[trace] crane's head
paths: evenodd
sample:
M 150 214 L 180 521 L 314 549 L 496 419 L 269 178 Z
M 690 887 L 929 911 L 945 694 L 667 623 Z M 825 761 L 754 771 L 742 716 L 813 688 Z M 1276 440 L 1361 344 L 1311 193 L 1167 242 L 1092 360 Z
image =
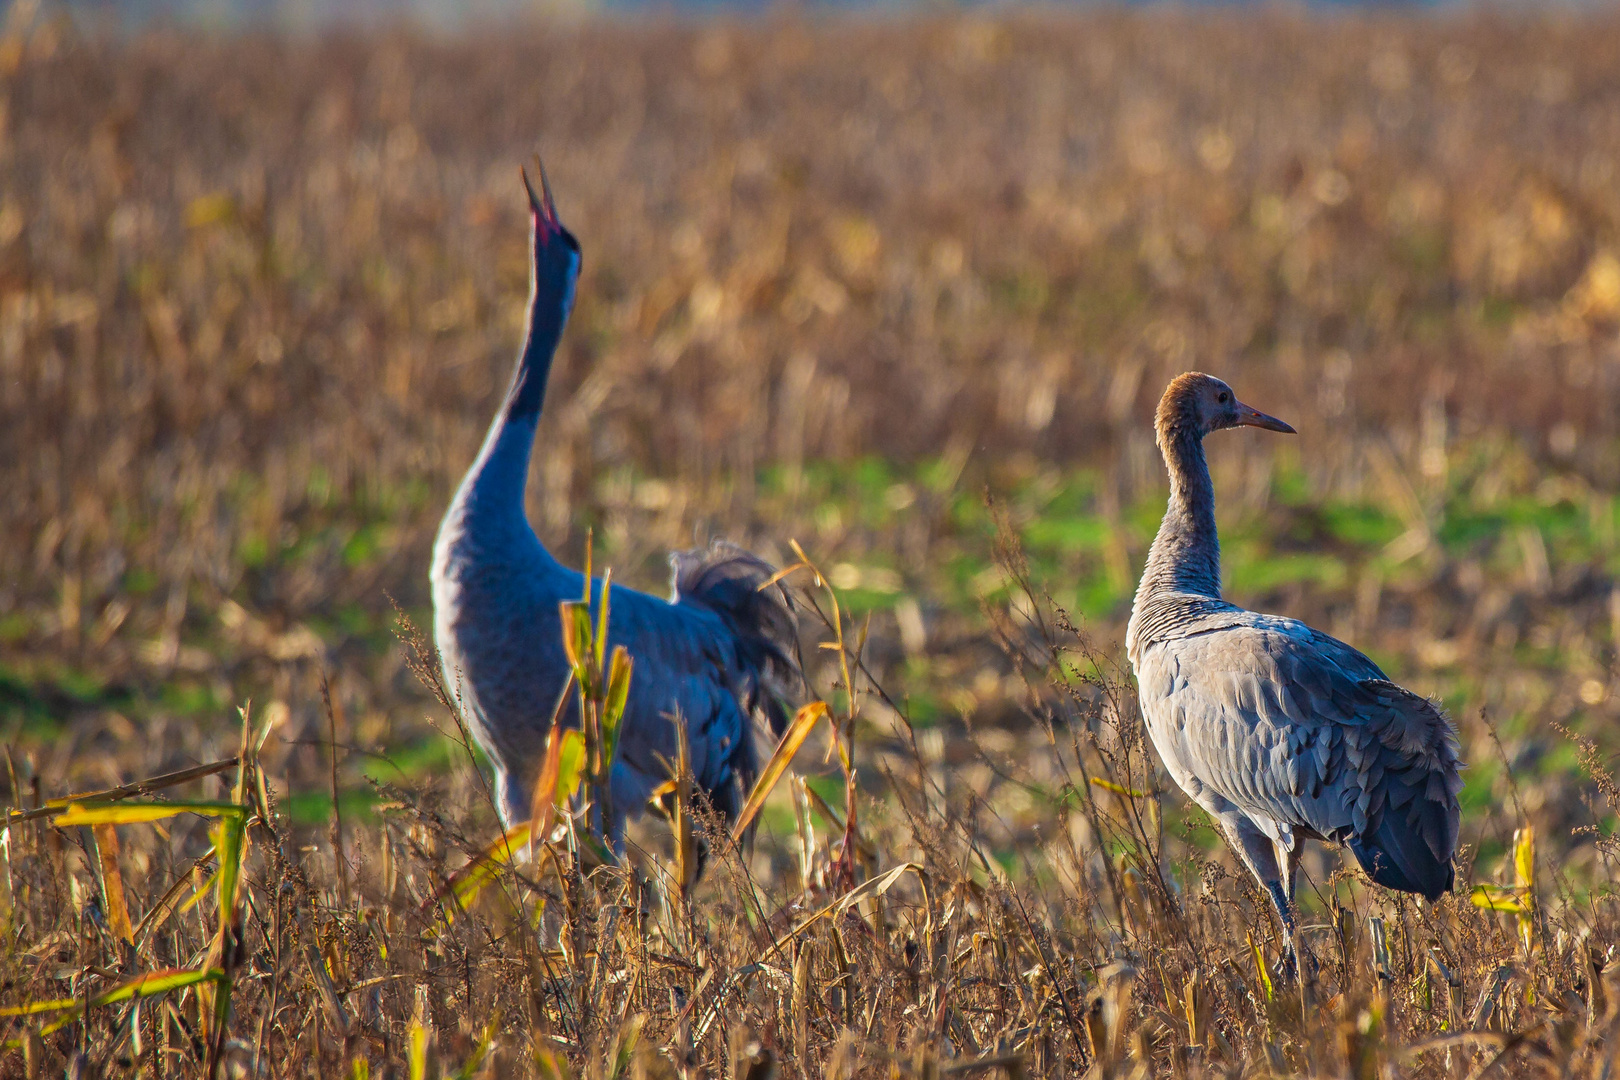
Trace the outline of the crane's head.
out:
M 581 261 L 581 250 L 578 241 L 559 220 L 546 174 L 538 156 L 534 159 L 542 190 L 537 194 L 527 170 L 520 171 L 530 204 L 531 218 L 531 248 L 536 299 L 555 297 L 561 301 L 564 319 L 571 308 Z
M 1176 377 L 1168 386 L 1158 406 L 1156 424 L 1161 439 L 1171 431 L 1185 431 L 1200 438 L 1214 431 L 1241 426 L 1252 426 L 1285 433 L 1295 433 L 1295 429 L 1288 424 L 1241 402 L 1225 382 L 1201 372 L 1189 372 Z

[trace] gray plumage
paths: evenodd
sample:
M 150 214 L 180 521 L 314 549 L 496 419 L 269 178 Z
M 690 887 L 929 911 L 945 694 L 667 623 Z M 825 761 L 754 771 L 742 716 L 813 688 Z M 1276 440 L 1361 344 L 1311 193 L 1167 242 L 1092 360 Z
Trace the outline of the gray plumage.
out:
M 1213 492 L 1201 440 L 1211 431 L 1243 425 L 1292 432 L 1289 426 L 1238 402 L 1225 383 L 1193 372 L 1173 380 L 1160 403 L 1155 426 L 1172 484 L 1169 504 L 1136 595 L 1126 639 L 1149 735 L 1174 781 L 1218 822 L 1231 844 L 1276 904 L 1291 939 L 1294 874 L 1304 837 L 1345 843 L 1374 882 L 1435 899 L 1453 886 L 1461 782 L 1455 733 L 1437 705 L 1392 683 L 1370 659 L 1350 646 L 1295 620 L 1248 611 L 1222 600 Z
M 559 563 L 540 542 L 523 512 L 526 478 L 551 361 L 571 309 L 580 263 L 579 245 L 558 220 L 548 186 L 539 197 L 530 185 L 532 275 L 526 340 L 505 400 L 440 526 L 431 570 L 435 636 L 447 684 L 471 732 L 494 765 L 499 813 L 508 824 L 529 818 L 531 787 L 543 760 L 551 719 L 570 676 L 560 631 L 559 603 L 583 596 L 584 575 Z M 757 716 L 781 732 L 795 679 L 796 620 L 786 591 L 769 581 L 775 571 L 768 563 L 732 544 L 717 541 L 706 548 L 671 555 L 673 592 L 668 600 L 614 584 L 610 602 L 609 646 L 625 645 L 635 664 L 610 790 L 614 828 L 640 812 L 677 757 L 676 721 L 687 728 L 694 779 L 715 810 L 729 818 L 739 809 L 757 769 L 753 726 Z M 565 722 L 578 726 L 577 706 L 569 702 Z M 601 580 L 592 579 L 593 606 L 600 603 Z

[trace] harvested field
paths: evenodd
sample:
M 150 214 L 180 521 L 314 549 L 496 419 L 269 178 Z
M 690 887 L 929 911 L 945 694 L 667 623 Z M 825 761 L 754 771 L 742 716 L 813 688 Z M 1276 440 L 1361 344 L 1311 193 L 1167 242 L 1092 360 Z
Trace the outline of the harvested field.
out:
M 0 716 L 14 807 L 237 756 L 247 761 L 164 792 L 236 805 L 144 823 L 14 823 L 8 832 L 1 1071 L 34 1075 L 637 1075 L 934 1076 L 971 1067 L 1028 1075 L 1598 1073 L 1620 1034 L 1620 989 L 1601 975 L 1620 932 L 1614 908 L 1620 545 L 1620 23 L 1613 13 L 1378 15 L 1090 11 L 697 21 L 592 18 L 435 37 L 399 30 L 308 37 L 166 31 L 102 40 L 50 15 L 11 22 L 0 41 Z M 435 526 L 502 393 L 520 333 L 527 252 L 518 165 L 538 148 L 586 259 L 541 429 L 528 507 L 541 539 L 577 565 L 588 542 L 621 581 L 661 590 L 666 552 L 724 533 L 787 565 L 801 543 L 833 591 L 794 577 L 833 619 L 805 623 L 812 692 L 829 700 L 858 775 L 853 796 L 820 727 L 766 808 L 751 854 L 719 839 L 694 897 L 671 883 L 668 829 L 649 823 L 628 870 L 550 857 L 501 871 L 452 920 L 442 889 L 498 832 L 479 773 L 400 620 L 430 626 L 426 567 Z M 1271 975 L 1279 934 L 1261 896 L 1145 748 L 1119 642 L 1166 488 L 1149 421 L 1162 385 L 1186 368 L 1209 370 L 1302 434 L 1227 433 L 1211 439 L 1230 597 L 1343 636 L 1453 714 L 1467 757 L 1460 894 L 1424 907 L 1364 884 L 1333 851 L 1308 857 L 1304 923 L 1320 968 L 1307 991 Z M 98 999 L 146 972 L 215 972 L 148 984 L 152 997 Z M 212 868 L 233 865 L 244 837 L 240 904 Z M 851 676 L 838 665 L 837 630 L 863 663 Z

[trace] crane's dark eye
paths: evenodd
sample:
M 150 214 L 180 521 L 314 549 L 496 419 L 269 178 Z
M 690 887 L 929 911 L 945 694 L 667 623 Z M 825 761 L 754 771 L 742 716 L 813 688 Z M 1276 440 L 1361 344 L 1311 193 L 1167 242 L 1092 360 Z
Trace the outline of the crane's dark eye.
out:
M 1217 402 L 1223 405 L 1229 402 L 1230 397 L 1229 393 L 1225 391 L 1220 391 L 1217 397 Z

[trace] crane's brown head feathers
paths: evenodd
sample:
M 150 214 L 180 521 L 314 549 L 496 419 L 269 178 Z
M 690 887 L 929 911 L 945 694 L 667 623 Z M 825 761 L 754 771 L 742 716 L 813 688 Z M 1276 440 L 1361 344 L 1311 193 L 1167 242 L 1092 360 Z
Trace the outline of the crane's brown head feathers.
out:
M 1190 435 L 1199 439 L 1214 431 L 1240 426 L 1253 426 L 1286 433 L 1296 432 L 1291 426 L 1240 402 L 1227 383 L 1201 372 L 1187 372 L 1172 379 L 1157 408 L 1156 429 L 1161 444 L 1169 437 L 1177 434 Z

